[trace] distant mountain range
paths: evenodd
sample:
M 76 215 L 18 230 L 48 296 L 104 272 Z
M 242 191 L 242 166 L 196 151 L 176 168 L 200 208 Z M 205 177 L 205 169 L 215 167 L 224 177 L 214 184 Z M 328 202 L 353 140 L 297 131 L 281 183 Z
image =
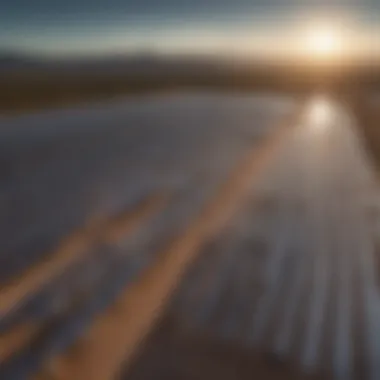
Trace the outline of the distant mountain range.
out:
M 83 75 L 96 73 L 113 75 L 128 74 L 163 74 L 167 73 L 172 75 L 179 74 L 188 73 L 189 71 L 226 69 L 230 64 L 225 60 L 209 57 L 201 57 L 163 56 L 151 54 L 119 55 L 99 57 L 73 58 L 56 59 L 50 58 L 36 57 L 10 52 L 0 52 L 0 72 L 34 71 L 63 72 L 75 74 L 79 73 Z
M 38 63 L 38 61 L 33 59 L 29 56 L 12 52 L 6 51 L 0 51 L 0 70 L 3 69 L 17 69 L 29 67 L 35 67 Z
M 95 57 L 67 58 L 55 58 L 24 54 L 16 52 L 0 50 L 0 80 L 7 82 L 12 81 L 14 72 L 22 81 L 27 77 L 31 80 L 42 77 L 57 80 L 78 82 L 79 78 L 88 82 L 96 80 L 105 83 L 110 79 L 115 83 L 122 82 L 132 84 L 138 82 L 150 83 L 153 87 L 158 82 L 190 84 L 196 83 L 204 85 L 211 84 L 227 84 L 232 87 L 257 86 L 264 86 L 285 87 L 303 85 L 308 86 L 318 84 L 348 83 L 349 85 L 367 83 L 380 83 L 380 62 L 375 61 L 346 63 L 342 65 L 339 61 L 324 65 L 312 64 L 307 62 L 286 60 L 274 60 L 268 61 L 256 58 L 242 59 L 213 56 L 179 55 L 163 55 L 146 52 L 141 53 Z

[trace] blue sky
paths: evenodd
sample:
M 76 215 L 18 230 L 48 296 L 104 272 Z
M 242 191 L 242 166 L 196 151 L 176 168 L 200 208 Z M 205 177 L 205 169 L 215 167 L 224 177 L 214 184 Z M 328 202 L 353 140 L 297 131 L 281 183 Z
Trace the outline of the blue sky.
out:
M 10 48 L 53 54 L 70 54 L 103 53 L 150 49 L 158 50 L 195 50 L 214 46 L 222 50 L 232 48 L 238 41 L 250 38 L 253 44 L 264 35 L 281 35 L 290 29 L 293 25 L 314 14 L 338 14 L 343 18 L 355 19 L 359 28 L 369 28 L 379 24 L 380 0 L 337 0 L 333 1 L 301 0 L 58 0 L 1 0 L 0 5 L 0 48 Z

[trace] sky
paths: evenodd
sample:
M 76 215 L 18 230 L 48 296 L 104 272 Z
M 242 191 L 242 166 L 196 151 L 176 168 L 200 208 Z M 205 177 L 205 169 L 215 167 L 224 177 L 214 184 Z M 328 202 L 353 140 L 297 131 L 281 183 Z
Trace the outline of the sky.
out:
M 201 53 L 207 52 L 226 53 L 255 53 L 287 50 L 307 28 L 308 24 L 320 21 L 338 25 L 345 32 L 347 41 L 355 41 L 356 45 L 370 49 L 377 41 L 380 29 L 380 0 L 203 0 L 1 0 L 0 5 L 0 50 L 15 50 L 52 55 L 76 55 L 120 53 L 126 52 Z

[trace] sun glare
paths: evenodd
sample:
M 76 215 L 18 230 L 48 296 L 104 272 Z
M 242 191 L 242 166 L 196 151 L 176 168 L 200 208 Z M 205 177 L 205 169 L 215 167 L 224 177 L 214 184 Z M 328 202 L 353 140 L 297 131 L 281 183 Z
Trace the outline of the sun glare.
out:
M 332 28 L 319 26 L 311 30 L 307 36 L 305 43 L 306 47 L 308 53 L 311 58 L 322 59 L 330 59 L 335 57 L 340 51 L 342 46 L 342 42 L 341 37 L 338 32 Z

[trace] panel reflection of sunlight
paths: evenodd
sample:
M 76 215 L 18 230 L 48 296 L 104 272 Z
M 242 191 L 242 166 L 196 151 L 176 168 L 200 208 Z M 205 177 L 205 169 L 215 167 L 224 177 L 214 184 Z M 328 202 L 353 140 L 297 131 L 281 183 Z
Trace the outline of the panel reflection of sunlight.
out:
M 313 127 L 319 128 L 326 128 L 330 123 L 332 119 L 333 114 L 331 105 L 327 99 L 322 97 L 319 97 L 314 100 L 311 105 L 309 111 L 308 116 L 309 120 Z

